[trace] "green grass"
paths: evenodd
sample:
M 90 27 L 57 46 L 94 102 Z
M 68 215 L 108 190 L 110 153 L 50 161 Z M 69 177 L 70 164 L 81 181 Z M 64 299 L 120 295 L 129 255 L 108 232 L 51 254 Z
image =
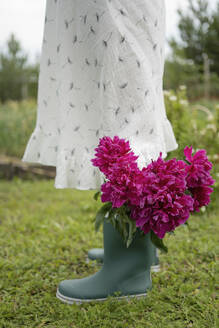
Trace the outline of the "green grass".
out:
M 102 232 L 95 233 L 93 220 L 96 212 L 101 205 L 100 199 L 97 203 L 93 198 L 95 191 L 83 191 L 72 189 L 54 189 L 54 180 L 46 181 L 25 181 L 15 178 L 12 182 L 1 181 L 0 186 L 0 328 L 19 327 L 33 327 L 64 328 L 75 327 L 86 328 L 90 327 L 101 328 L 141 328 L 145 327 L 168 328 L 206 327 L 211 328 L 219 327 L 218 314 L 218 288 L 216 268 L 216 261 L 218 254 L 218 241 L 219 231 L 217 193 L 214 191 L 212 203 L 205 212 L 195 215 L 189 219 L 189 229 L 185 225 L 178 228 L 174 236 L 166 236 L 165 241 L 169 249 L 169 253 L 160 255 L 161 267 L 161 272 L 152 274 L 153 288 L 145 299 L 126 301 L 116 301 L 111 298 L 104 303 L 79 305 L 66 305 L 55 297 L 57 284 L 64 279 L 84 277 L 98 270 L 97 266 L 85 261 L 88 248 L 102 246 Z

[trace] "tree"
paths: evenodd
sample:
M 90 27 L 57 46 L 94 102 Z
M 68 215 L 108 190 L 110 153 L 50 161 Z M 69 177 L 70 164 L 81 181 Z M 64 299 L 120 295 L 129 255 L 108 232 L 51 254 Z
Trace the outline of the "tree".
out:
M 217 73 L 218 77 L 219 75 L 219 4 L 218 2 L 216 9 L 213 13 L 211 20 L 211 23 L 209 27 L 208 32 L 206 43 L 206 52 L 208 55 L 211 61 L 211 69 L 212 71 Z
M 168 89 L 170 88 L 176 90 L 180 84 L 185 84 L 187 87 L 189 99 L 194 99 L 202 97 L 214 96 L 218 96 L 219 92 L 219 8 L 219 2 L 217 5 L 215 10 L 210 11 L 207 0 L 188 0 L 188 9 L 185 13 L 182 10 L 178 9 L 179 20 L 178 25 L 180 41 L 173 37 L 168 40 L 172 51 L 171 55 L 166 59 L 164 77 L 164 87 Z
M 20 100 L 28 95 L 28 82 L 30 79 L 30 75 L 37 74 L 38 65 L 30 66 L 28 64 L 28 56 L 24 53 L 18 40 L 16 40 L 15 35 L 11 34 L 7 42 L 7 48 L 5 53 L 0 53 L 0 100 L 3 102 L 7 100 L 7 99 Z
M 201 73 L 203 73 L 203 53 L 207 54 L 209 59 L 211 60 L 211 70 L 216 72 L 219 76 L 219 65 L 218 61 L 219 45 L 219 4 L 217 5 L 217 9 L 211 13 L 209 8 L 209 4 L 207 0 L 188 0 L 189 5 L 186 13 L 179 9 L 177 10 L 179 17 L 179 21 L 178 26 L 181 40 L 178 42 L 174 37 L 170 38 L 169 43 L 174 53 L 178 56 L 186 58 L 192 60 L 198 68 Z

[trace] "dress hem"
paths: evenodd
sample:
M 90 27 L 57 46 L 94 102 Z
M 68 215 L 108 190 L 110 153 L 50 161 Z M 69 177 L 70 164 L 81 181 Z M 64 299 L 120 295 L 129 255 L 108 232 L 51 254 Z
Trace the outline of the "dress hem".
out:
M 30 138 L 23 156 L 21 160 L 22 162 L 33 163 L 56 167 L 56 173 L 54 185 L 55 189 L 63 189 L 94 190 L 100 190 L 101 186 L 104 182 L 105 178 L 104 174 L 96 167 L 91 164 L 91 159 L 95 157 L 95 150 L 87 152 L 84 148 L 80 149 L 76 148 L 74 153 L 69 149 L 63 149 L 59 150 L 58 136 L 55 135 L 45 138 L 43 131 L 36 126 Z M 166 158 L 168 152 L 178 149 L 178 145 L 175 140 L 173 132 L 169 121 L 165 120 L 163 123 L 163 138 L 158 143 L 144 142 L 137 143 L 135 137 L 128 137 L 130 147 L 138 157 L 137 161 L 140 170 L 147 165 L 153 160 L 156 160 L 162 151 L 162 158 Z

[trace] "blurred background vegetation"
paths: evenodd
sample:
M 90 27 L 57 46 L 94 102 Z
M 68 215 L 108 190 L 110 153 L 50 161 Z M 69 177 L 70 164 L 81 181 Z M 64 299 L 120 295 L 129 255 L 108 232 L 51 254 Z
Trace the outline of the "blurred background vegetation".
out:
M 167 40 L 171 50 L 166 59 L 164 79 L 164 88 L 168 90 L 172 89 L 176 91 L 180 85 L 187 85 L 187 94 L 190 101 L 202 98 L 217 98 L 219 94 L 219 1 L 214 9 L 210 9 L 207 0 L 188 0 L 189 5 L 186 11 L 178 10 L 178 35 L 177 39 L 173 37 Z M 21 45 L 13 33 L 8 39 L 5 52 L 0 52 L 0 101 L 4 102 L 8 100 L 19 100 L 29 98 L 37 98 L 37 87 L 39 71 L 39 57 L 36 63 L 30 64 L 28 60 L 28 56 L 24 51 Z
M 196 149 L 205 148 L 213 161 L 218 164 L 219 142 L 218 134 L 219 118 L 219 1 L 214 9 L 210 10 L 207 0 L 188 0 L 188 9 L 184 12 L 178 9 L 178 29 L 179 39 L 172 38 L 168 41 L 171 51 L 165 62 L 164 82 L 166 110 L 173 127 L 179 147 L 176 151 L 168 155 L 182 157 L 182 149 L 187 145 L 191 145 Z M 40 67 L 38 62 L 30 64 L 27 55 L 22 48 L 21 44 L 16 40 L 16 36 L 12 33 L 7 42 L 7 50 L 0 54 L 0 154 L 22 158 L 28 139 L 33 131 L 36 120 L 37 94 L 39 71 Z
M 219 98 L 219 1 L 214 10 L 209 10 L 209 5 L 207 0 L 188 0 L 189 5 L 188 9 L 185 13 L 181 10 L 178 10 L 178 21 L 179 41 L 174 38 L 170 38 L 168 42 L 172 51 L 166 60 L 164 82 L 164 88 L 176 90 L 182 84 L 187 86 L 188 93 L 188 97 L 191 101 L 205 97 L 206 98 Z

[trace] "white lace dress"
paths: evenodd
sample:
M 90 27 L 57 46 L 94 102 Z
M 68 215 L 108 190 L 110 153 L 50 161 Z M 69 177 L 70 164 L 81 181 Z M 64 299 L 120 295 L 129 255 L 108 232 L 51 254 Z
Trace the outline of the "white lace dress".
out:
M 171 151 L 178 147 L 173 132 L 172 127 L 166 116 L 163 93 L 164 48 L 165 34 L 165 5 L 164 0 L 73 0 L 47 0 L 39 79 L 36 126 L 27 144 L 22 161 L 56 166 L 55 188 L 74 188 L 82 190 L 95 189 L 100 189 L 104 176 L 91 162 L 100 137 L 117 135 L 128 140 L 135 154 L 139 156 L 138 161 L 139 169 L 146 165 L 153 159 L 157 159 L 161 150 L 164 158 Z

